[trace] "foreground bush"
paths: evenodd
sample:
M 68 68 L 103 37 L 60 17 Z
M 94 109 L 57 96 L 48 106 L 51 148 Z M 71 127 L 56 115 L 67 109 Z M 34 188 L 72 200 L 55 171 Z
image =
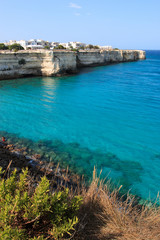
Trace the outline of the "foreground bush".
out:
M 15 170 L 9 178 L 5 179 L 1 178 L 0 181 L 0 239 L 7 240 L 14 239 L 12 240 L 31 239 L 37 239 L 41 240 L 46 239 L 60 239 L 64 236 L 70 235 L 78 221 L 78 219 L 76 215 L 82 201 L 82 198 L 78 196 L 70 197 L 68 188 L 62 191 L 52 193 L 49 181 L 45 176 L 41 178 L 41 180 L 36 187 L 31 186 L 28 182 L 28 170 L 23 170 L 23 171 L 18 178 Z M 0 169 L 1 177 L 3 174 L 2 169 Z

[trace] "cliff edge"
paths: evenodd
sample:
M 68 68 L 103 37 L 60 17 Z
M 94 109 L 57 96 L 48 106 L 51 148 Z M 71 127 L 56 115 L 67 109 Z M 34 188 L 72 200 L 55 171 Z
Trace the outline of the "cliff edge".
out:
M 55 76 L 73 73 L 77 72 L 79 68 L 89 66 L 95 66 L 106 65 L 112 63 L 127 62 L 140 60 L 146 58 L 145 51 L 139 50 L 114 50 L 110 51 L 102 50 L 97 50 L 83 51 L 76 52 L 64 50 L 53 50 L 55 51 L 47 50 L 28 50 L 26 51 L 11 52 L 9 51 L 0 51 L 0 80 L 32 76 Z

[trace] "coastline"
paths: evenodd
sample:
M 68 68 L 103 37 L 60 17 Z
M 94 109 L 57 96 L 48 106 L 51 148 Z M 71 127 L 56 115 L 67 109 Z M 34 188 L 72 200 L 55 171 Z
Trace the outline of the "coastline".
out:
M 7 142 L 4 143 L 0 141 L 0 167 L 2 167 L 2 169 L 10 174 L 16 169 L 18 175 L 22 172 L 22 168 L 23 169 L 29 168 L 28 169 L 30 173 L 35 179 L 40 180 L 41 177 L 45 175 L 48 179 L 53 181 L 53 185 L 56 190 L 57 186 L 68 187 L 72 186 L 72 187 L 76 188 L 80 182 L 80 176 L 70 171 L 69 170 L 68 168 L 64 168 L 60 167 L 58 163 L 46 161 L 41 158 L 40 154 L 33 153 L 30 153 L 30 150 L 26 148 L 28 147 L 18 148 L 16 145 L 7 143 Z
M 1 192 L 1 202 L 3 207 L 1 211 L 3 215 L 3 208 L 8 210 L 8 216 L 10 216 L 15 220 L 5 225 L 3 220 L 1 220 L 2 225 L 0 235 L 7 231 L 5 229 L 10 227 L 10 231 L 7 236 L 15 236 L 19 232 L 23 231 L 22 237 L 17 239 L 46 239 L 73 239 L 78 240 L 86 239 L 101 240 L 106 239 L 110 240 L 115 239 L 132 239 L 133 235 L 135 239 L 152 239 L 159 240 L 160 207 L 150 202 L 145 202 L 141 205 L 133 195 L 127 194 L 125 197 L 119 194 L 120 189 L 111 190 L 110 183 L 106 185 L 97 176 L 96 170 L 94 168 L 92 181 L 88 187 L 79 184 L 79 179 L 73 182 L 73 175 L 70 175 L 71 181 L 68 181 L 68 171 L 61 175 L 56 169 L 52 175 L 50 171 L 49 175 L 46 170 L 39 169 L 35 172 L 36 168 L 32 164 L 28 164 L 28 159 L 17 152 L 17 150 L 11 143 L 10 145 L 0 143 L 0 157 L 4 160 L 10 160 L 8 166 L 5 171 L 1 177 L 2 181 L 1 188 L 9 183 L 11 190 L 15 189 L 12 194 L 6 196 L 4 193 L 8 192 L 5 186 Z M 39 209 L 38 217 L 27 218 L 21 214 L 25 211 L 31 211 L 33 205 L 27 205 L 27 200 L 33 199 L 38 196 L 38 203 L 42 209 L 42 214 Z M 63 227 L 63 221 L 56 225 L 48 224 L 52 214 L 56 222 L 59 217 L 64 215 L 65 223 L 71 222 L 70 212 L 72 217 L 76 215 L 76 221 L 73 221 L 74 228 L 65 228 L 65 232 L 59 228 L 59 225 Z M 11 167 L 13 163 L 25 166 L 26 161 L 28 170 L 21 172 L 19 168 L 16 175 L 15 170 L 15 165 Z M 49 211 L 47 207 L 42 207 L 45 203 L 45 199 L 49 200 L 49 194 L 53 204 L 53 210 Z M 22 193 L 18 195 L 20 186 L 25 186 Z M 55 230 L 56 226 L 58 228 L 60 237 L 57 238 Z M 17 208 L 16 203 L 11 204 L 13 200 L 19 200 Z M 22 201 L 23 204 L 21 208 L 19 206 Z M 6 206 L 11 206 L 11 210 L 7 208 Z M 52 227 L 55 231 L 51 234 Z M 11 198 L 9 203 L 7 196 Z M 27 199 L 22 196 L 26 196 L 28 191 Z M 40 197 L 36 194 L 40 192 Z M 56 211 L 55 205 L 59 209 Z M 6 215 L 2 219 L 7 219 Z M 40 164 L 35 161 L 37 166 Z
M 77 52 L 64 50 L 56 50 L 52 51 L 48 50 L 22 50 L 17 52 L 5 51 L 1 50 L 0 53 L 0 80 L 2 80 L 18 78 L 34 76 L 60 76 L 78 73 L 80 69 L 86 67 L 103 66 L 108 65 L 114 63 L 131 62 L 146 59 L 146 55 L 145 51 L 139 50 L 94 50 L 86 51 L 82 50 Z
M 84 184 L 85 182 L 85 187 L 89 186 L 92 180 L 93 170 L 95 166 L 88 168 L 87 169 L 79 166 L 76 167 L 77 160 L 79 160 L 78 155 L 72 156 L 70 152 L 66 152 L 65 145 L 62 146 L 62 143 L 58 140 L 56 140 L 54 147 L 49 146 L 51 141 L 42 141 L 34 142 L 28 139 L 24 138 L 19 138 L 14 134 L 9 134 L 6 132 L 0 132 L 1 136 L 5 136 L 7 140 L 4 145 L 0 140 L 0 158 L 1 160 L 0 165 L 5 171 L 10 164 L 11 173 L 16 167 L 19 175 L 23 169 L 27 167 L 33 176 L 40 178 L 41 176 L 46 175 L 50 179 L 54 180 L 55 188 L 60 185 L 69 187 L 71 186 L 75 188 Z M 96 169 L 97 173 L 101 175 L 101 180 L 105 183 L 110 182 L 111 191 L 120 187 L 118 183 L 115 182 L 115 179 L 111 179 L 102 174 L 100 174 L 98 169 Z M 128 181 L 127 185 L 123 185 L 123 187 L 119 193 L 119 197 L 123 196 L 124 200 L 128 194 L 130 190 L 130 184 Z M 135 193 L 129 193 L 134 196 L 136 204 L 143 204 L 147 201 Z M 71 143 L 69 146 L 72 152 L 76 148 L 79 152 L 79 146 L 75 143 Z M 108 152 L 109 161 L 112 161 L 116 156 Z M 89 157 L 89 153 L 87 149 L 81 149 L 88 159 Z M 131 168 L 135 167 L 135 162 L 128 163 Z M 119 162 L 120 166 L 126 165 L 126 162 Z M 136 174 L 139 175 L 138 169 L 141 166 L 137 165 Z M 60 145 L 60 149 L 62 148 L 60 153 L 58 145 Z M 103 156 L 102 157 L 107 157 L 107 153 Z M 131 170 L 132 174 L 135 172 L 132 169 Z M 76 162 L 74 163 L 74 157 Z M 70 163 L 74 165 L 72 167 Z
M 159 222 L 160 224 L 159 215 L 159 206 L 153 204 L 137 197 L 126 191 L 125 193 L 125 197 L 119 194 L 120 186 L 119 190 L 111 191 L 108 184 L 104 185 L 96 176 L 95 171 L 93 181 L 86 187 L 82 188 L 80 186 L 79 190 L 83 199 L 83 203 L 78 213 L 79 222 L 74 229 L 76 229 L 71 238 L 78 240 L 79 239 L 96 239 L 132 239 L 132 235 L 137 239 L 142 239 L 142 238 L 158 240 L 159 234 Z M 19 139 L 13 133 L 11 138 L 7 137 L 7 132 L 0 132 L 0 136 L 5 136 L 7 140 L 6 144 L 0 142 L 0 158 L 5 174 L 4 178 L 6 179 L 10 176 L 12 171 L 17 168 L 18 176 L 21 172 L 22 168 L 29 167 L 29 181 L 28 185 L 36 187 L 39 185 L 39 179 L 45 175 L 50 181 L 53 190 L 52 194 L 60 190 L 65 191 L 66 187 L 71 191 L 71 195 L 73 194 L 72 189 L 76 191 L 78 184 L 81 180 L 80 175 L 74 173 L 66 168 L 63 168 L 63 160 L 61 166 L 57 165 L 57 163 L 60 159 L 55 150 L 52 151 L 53 158 L 47 150 L 50 143 L 50 141 L 39 141 L 36 145 L 40 147 L 43 151 L 40 153 L 32 150 L 30 147 L 33 143 L 31 140 L 23 138 Z M 21 222 L 23 227 L 24 220 L 20 218 L 20 223 L 18 227 L 21 229 Z M 69 158 L 64 149 L 64 157 Z M 26 220 L 26 224 L 33 223 L 30 221 Z M 76 147 L 77 142 L 71 144 Z M 44 226 L 47 226 L 46 222 L 44 220 Z M 57 141 L 57 145 L 62 143 Z M 36 218 L 32 219 L 34 223 Z M 33 230 L 35 233 L 35 229 L 33 225 Z M 140 166 L 136 165 L 138 169 Z M 18 187 L 18 180 L 16 184 Z M 43 159 L 49 159 L 47 161 Z

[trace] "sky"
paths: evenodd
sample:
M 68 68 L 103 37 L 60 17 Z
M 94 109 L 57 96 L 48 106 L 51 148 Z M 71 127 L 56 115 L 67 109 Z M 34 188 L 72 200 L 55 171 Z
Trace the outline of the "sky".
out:
M 11 0 L 0 0 L 0 42 L 11 40 L 18 40 L 41 39 L 51 41 L 65 42 L 72 41 L 80 41 L 88 44 L 101 45 L 110 45 L 122 49 L 160 49 L 160 0 L 70 0 Z

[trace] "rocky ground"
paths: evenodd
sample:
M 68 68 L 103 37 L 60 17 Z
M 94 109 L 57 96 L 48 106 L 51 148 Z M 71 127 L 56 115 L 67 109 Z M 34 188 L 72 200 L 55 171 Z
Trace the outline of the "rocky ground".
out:
M 36 179 L 39 180 L 41 176 L 42 176 L 46 175 L 48 179 L 53 180 L 52 182 L 53 182 L 55 187 L 60 186 L 65 186 L 71 187 L 69 186 L 74 186 L 76 187 L 79 181 L 79 176 L 68 171 L 68 169 L 60 168 L 59 165 L 58 165 L 53 162 L 48 162 L 43 160 L 39 154 L 29 155 L 25 151 L 25 147 L 20 149 L 18 149 L 15 145 L 6 143 L 0 142 L 0 165 L 6 173 L 7 175 L 11 173 L 15 168 L 17 169 L 17 173 L 20 173 L 22 169 L 27 167 L 29 170 L 31 176 Z

